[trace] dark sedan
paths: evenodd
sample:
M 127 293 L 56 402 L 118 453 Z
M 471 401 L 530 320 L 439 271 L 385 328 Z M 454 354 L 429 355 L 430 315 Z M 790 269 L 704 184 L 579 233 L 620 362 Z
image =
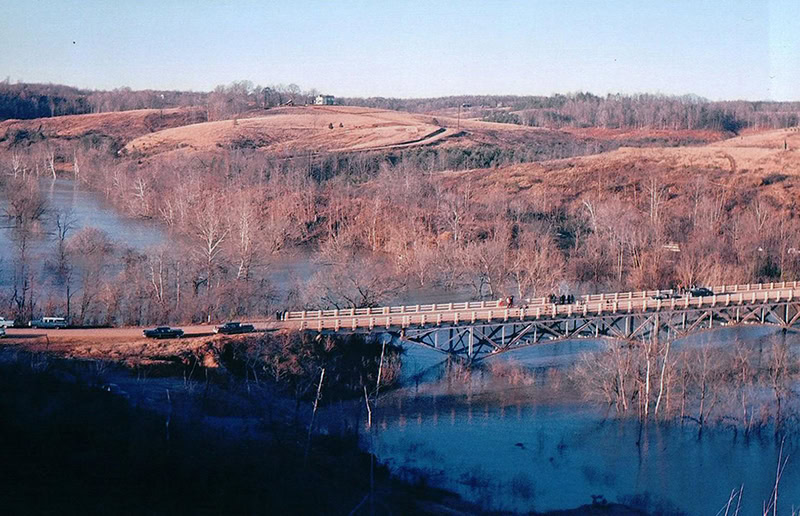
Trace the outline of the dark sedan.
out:
M 179 338 L 183 336 L 184 332 L 182 329 L 166 327 L 159 327 L 152 329 L 144 330 L 143 333 L 145 337 L 158 339 Z
M 242 324 L 238 322 L 229 322 L 219 326 L 215 327 L 214 333 L 223 334 L 232 334 L 249 333 L 255 331 L 254 325 L 248 324 Z

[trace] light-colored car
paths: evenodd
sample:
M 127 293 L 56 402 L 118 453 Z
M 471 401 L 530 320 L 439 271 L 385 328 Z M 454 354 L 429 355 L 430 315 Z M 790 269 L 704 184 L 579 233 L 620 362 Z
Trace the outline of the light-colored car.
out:
M 13 327 L 14 325 L 14 320 L 12 319 L 5 319 L 4 317 L 0 316 L 0 328 L 4 328 Z
M 5 327 L 0 327 L 0 338 L 2 338 L 6 336 L 6 332 Z
M 44 316 L 39 319 L 33 320 L 29 324 L 32 328 L 49 329 L 59 329 L 67 327 L 68 323 L 64 317 L 60 317 Z

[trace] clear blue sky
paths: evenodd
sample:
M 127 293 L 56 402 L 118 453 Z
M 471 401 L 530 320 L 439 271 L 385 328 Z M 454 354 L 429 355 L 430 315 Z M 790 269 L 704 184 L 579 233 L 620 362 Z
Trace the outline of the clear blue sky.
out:
M 647 92 L 673 94 L 693 93 L 712 99 L 753 99 L 800 100 L 800 0 L 740 1 L 599 1 L 297 1 L 96 1 L 0 0 L 0 79 L 60 83 L 102 89 L 117 87 L 206 90 L 234 80 L 248 79 L 257 84 L 293 83 L 337 95 L 413 97 L 464 94 L 547 94 L 583 90 L 598 94 Z

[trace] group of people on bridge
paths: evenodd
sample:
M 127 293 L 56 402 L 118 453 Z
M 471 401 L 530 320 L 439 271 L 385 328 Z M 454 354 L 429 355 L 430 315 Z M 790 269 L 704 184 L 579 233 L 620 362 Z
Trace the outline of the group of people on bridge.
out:
M 582 301 L 571 294 L 562 295 L 550 294 L 547 299 L 548 299 L 550 304 L 556 304 L 560 305 L 567 304 L 575 304 L 577 299 L 578 304 Z M 509 308 L 513 306 L 514 296 L 508 296 L 498 300 L 498 306 L 503 307 L 507 307 Z
M 576 300 L 575 296 L 571 294 L 563 295 L 558 296 L 554 294 L 550 294 L 548 299 L 551 304 L 557 304 L 561 305 L 566 304 L 575 304 Z

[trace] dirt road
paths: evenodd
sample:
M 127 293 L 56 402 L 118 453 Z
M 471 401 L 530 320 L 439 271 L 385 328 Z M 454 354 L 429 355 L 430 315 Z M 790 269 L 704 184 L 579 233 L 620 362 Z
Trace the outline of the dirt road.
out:
M 7 328 L 6 333 L 6 339 L 37 339 L 46 337 L 52 339 L 79 339 L 102 340 L 122 340 L 129 341 L 143 338 L 143 331 L 147 327 L 124 327 L 122 328 L 92 328 L 58 329 L 18 328 Z M 214 335 L 214 325 L 192 325 L 179 327 L 184 330 L 184 338 L 193 338 L 210 336 Z M 254 325 L 257 331 L 264 331 L 278 328 L 278 322 L 255 322 Z

